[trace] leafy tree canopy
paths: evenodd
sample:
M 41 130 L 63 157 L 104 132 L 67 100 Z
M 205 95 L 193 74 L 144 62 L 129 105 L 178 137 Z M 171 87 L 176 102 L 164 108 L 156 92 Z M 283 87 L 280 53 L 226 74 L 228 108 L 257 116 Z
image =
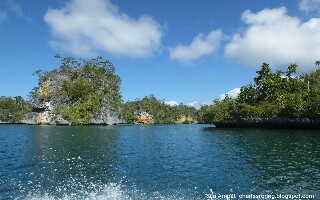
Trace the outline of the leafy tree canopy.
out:
M 101 113 L 102 109 L 106 107 L 112 111 L 118 114 L 121 103 L 120 87 L 121 81 L 120 77 L 115 74 L 115 68 L 109 60 L 105 60 L 101 57 L 97 57 L 96 59 L 86 60 L 81 59 L 77 60 L 71 57 L 60 58 L 62 57 L 56 54 L 56 58 L 60 59 L 61 63 L 60 67 L 51 71 L 42 71 L 38 70 L 34 74 L 39 76 L 39 87 L 34 88 L 30 95 L 30 101 L 34 104 L 40 104 L 44 102 L 49 101 L 53 103 L 55 109 L 54 113 L 62 116 L 73 124 L 89 124 L 93 116 L 97 116 Z
M 230 120 L 239 120 L 263 118 L 295 118 L 293 119 L 302 118 L 320 119 L 320 70 L 298 76 L 296 75 L 297 65 L 295 64 L 291 64 L 286 71 L 278 71 L 272 72 L 268 64 L 264 63 L 251 84 L 242 87 L 237 98 L 231 99 L 228 97 L 221 101 L 215 101 L 213 105 L 201 107 L 199 114 L 202 118 L 202 120 L 208 122 Z
M 158 100 L 154 95 L 144 97 L 143 99 L 137 99 L 134 101 L 130 101 L 123 104 L 121 113 L 125 120 L 129 123 L 134 123 L 138 121 L 139 115 L 140 113 L 144 113 L 150 114 L 153 118 L 154 123 L 161 124 L 172 124 L 176 123 L 180 116 L 190 116 L 193 120 L 197 120 L 198 116 L 197 111 L 194 107 L 187 106 L 182 104 L 175 106 L 171 106 L 167 104 L 163 101 Z
M 31 105 L 24 100 L 21 96 L 17 96 L 13 98 L 11 97 L 7 97 L 4 96 L 0 97 L 0 121 L 4 122 L 15 123 L 19 123 L 22 118 L 24 114 L 31 111 Z

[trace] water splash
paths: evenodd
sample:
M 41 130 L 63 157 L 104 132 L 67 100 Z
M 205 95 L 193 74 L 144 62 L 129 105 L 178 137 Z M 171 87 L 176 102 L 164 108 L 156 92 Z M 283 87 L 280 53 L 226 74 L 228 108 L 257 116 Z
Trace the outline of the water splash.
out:
M 134 188 L 129 188 L 125 185 L 118 183 L 110 183 L 102 185 L 98 185 L 91 183 L 91 186 L 86 189 L 74 192 L 69 192 L 67 189 L 69 188 L 59 188 L 56 194 L 46 192 L 36 191 L 31 192 L 25 196 L 15 198 L 15 200 L 58 200 L 56 199 L 63 200 L 75 200 L 73 199 L 82 200 L 107 200 L 105 199 L 112 200 L 145 200 L 149 199 L 176 200 L 188 199 L 190 198 L 185 196 L 171 195 L 164 195 L 158 192 L 150 194 L 143 193 L 138 190 Z M 63 194 L 60 192 L 63 191 Z

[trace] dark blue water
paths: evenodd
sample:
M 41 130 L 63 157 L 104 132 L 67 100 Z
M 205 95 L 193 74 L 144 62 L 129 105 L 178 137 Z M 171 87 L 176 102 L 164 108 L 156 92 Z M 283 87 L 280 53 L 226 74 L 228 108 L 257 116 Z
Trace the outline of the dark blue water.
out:
M 320 199 L 320 131 L 294 130 L 225 129 L 219 129 L 213 128 L 208 125 L 174 125 L 90 126 L 68 127 L 44 126 L 0 125 L 0 199 L 153 199 L 213 199 L 214 195 L 233 195 L 239 199 L 239 195 L 314 195 L 314 199 Z

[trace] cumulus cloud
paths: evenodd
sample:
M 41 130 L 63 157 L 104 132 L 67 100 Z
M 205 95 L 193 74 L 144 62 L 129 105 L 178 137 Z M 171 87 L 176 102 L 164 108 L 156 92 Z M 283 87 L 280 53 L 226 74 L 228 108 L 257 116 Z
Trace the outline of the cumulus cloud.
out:
M 175 106 L 179 105 L 179 103 L 175 101 L 169 101 L 167 102 L 164 103 L 171 106 Z
M 60 9 L 49 9 L 45 15 L 44 19 L 51 29 L 54 39 L 51 43 L 54 47 L 62 49 L 77 55 L 88 56 L 100 51 L 116 55 L 132 57 L 143 57 L 151 55 L 157 51 L 161 46 L 161 38 L 163 34 L 160 25 L 149 16 L 144 15 L 137 19 L 132 18 L 126 14 L 120 12 L 118 7 L 105 0 L 72 0 L 64 7 Z
M 208 105 L 213 103 L 211 102 L 205 102 L 193 101 L 189 103 L 186 103 L 185 105 L 196 108 L 197 109 L 198 109 L 202 106 L 200 105 Z M 181 103 L 179 103 L 175 101 L 168 101 L 164 103 L 171 106 L 177 106 Z
M 198 101 L 194 101 L 189 103 L 186 105 L 193 107 L 198 107 L 199 106 L 199 102 Z
M 169 49 L 171 59 L 185 64 L 194 62 L 204 56 L 211 54 L 215 51 L 216 51 L 219 46 L 220 42 L 223 37 L 223 34 L 221 30 L 215 30 L 211 32 L 206 36 L 202 34 L 197 35 L 192 41 L 190 45 L 177 45 L 176 47 L 172 48 Z
M 225 99 L 226 95 L 227 95 L 232 98 L 236 98 L 240 92 L 240 88 L 235 88 L 229 91 L 225 94 L 221 94 L 220 97 L 221 100 Z
M 201 106 L 205 105 L 209 105 L 213 103 L 210 101 L 206 102 L 194 101 L 187 104 L 187 105 L 195 108 L 196 109 L 200 109 L 201 107 Z
M 194 101 L 186 104 L 189 106 L 193 107 L 197 109 L 198 109 L 202 108 L 200 107 L 204 105 L 209 105 L 213 104 L 213 103 L 212 99 L 211 101 Z
M 231 40 L 225 47 L 225 56 L 228 58 L 235 59 L 249 66 L 259 66 L 264 62 L 282 67 L 284 67 L 292 63 L 296 63 L 300 65 L 300 70 L 305 72 L 314 69 L 314 64 L 316 60 L 319 60 L 320 44 L 320 18 L 313 18 L 303 23 L 298 17 L 292 17 L 287 15 L 287 10 L 284 6 L 280 8 L 272 9 L 265 9 L 257 13 L 253 13 L 248 10 L 243 13 L 241 17 L 242 21 L 247 25 L 243 32 L 234 34 Z
M 320 0 L 301 0 L 299 4 L 299 9 L 307 13 L 315 12 L 319 14 L 320 14 Z

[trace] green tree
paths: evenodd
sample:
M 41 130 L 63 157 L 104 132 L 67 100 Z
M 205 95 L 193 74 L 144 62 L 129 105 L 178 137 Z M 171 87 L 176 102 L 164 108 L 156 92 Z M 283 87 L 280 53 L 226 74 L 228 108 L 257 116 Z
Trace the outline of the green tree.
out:
M 12 123 L 19 123 L 22 119 L 23 115 L 31 111 L 31 105 L 24 100 L 21 96 L 17 96 L 13 98 L 11 97 L 6 97 L 2 96 L 1 98 L 0 96 L 0 121 Z
M 56 58 L 60 59 L 61 64 L 59 68 L 51 71 L 47 71 L 43 72 L 38 70 L 35 74 L 39 76 L 39 87 L 34 89 L 30 94 L 30 102 L 37 104 L 42 102 L 49 101 L 54 104 L 54 112 L 55 116 L 60 115 L 71 122 L 73 124 L 89 124 L 94 116 L 98 116 L 103 110 L 108 109 L 113 112 L 119 114 L 120 110 L 121 100 L 120 88 L 121 80 L 119 76 L 115 74 L 115 68 L 109 60 L 105 60 L 101 57 L 97 57 L 96 59 L 85 60 L 81 59 L 77 60 L 71 57 L 60 58 L 62 57 L 56 54 Z
M 145 112 L 153 116 L 154 123 L 159 124 L 175 124 L 181 115 L 188 116 L 192 117 L 192 119 L 197 120 L 198 116 L 198 111 L 193 107 L 188 106 L 184 105 L 172 106 L 168 105 L 163 101 L 158 100 L 154 95 L 150 95 L 141 99 L 137 99 L 134 101 L 130 101 L 123 104 L 121 114 L 124 118 L 127 123 L 134 123 L 139 119 L 137 114 L 141 112 Z
M 221 101 L 215 101 L 213 105 L 202 107 L 200 110 L 201 121 L 205 121 L 212 120 L 210 121 L 238 120 L 255 119 L 264 118 L 271 119 L 280 117 L 281 118 L 307 118 L 320 119 L 320 71 L 319 69 L 313 72 L 299 76 L 296 76 L 297 64 L 290 64 L 285 72 L 279 70 L 275 72 L 272 71 L 268 64 L 264 63 L 254 79 L 254 82 L 242 87 L 240 93 L 236 99 L 232 99 L 228 98 Z

